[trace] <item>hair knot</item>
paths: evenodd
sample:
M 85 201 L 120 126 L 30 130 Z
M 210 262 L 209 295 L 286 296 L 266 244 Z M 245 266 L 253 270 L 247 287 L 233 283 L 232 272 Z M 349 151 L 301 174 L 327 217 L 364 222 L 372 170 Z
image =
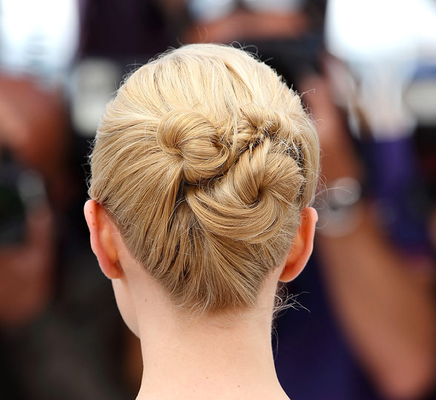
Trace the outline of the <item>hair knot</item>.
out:
M 240 108 L 243 115 L 245 117 L 251 131 L 251 134 L 248 140 L 248 147 L 251 149 L 264 142 L 264 140 L 268 138 L 273 139 L 283 127 L 285 120 L 279 113 L 269 108 L 262 107 L 254 103 L 244 105 Z
M 186 182 L 192 184 L 198 184 L 215 176 L 223 173 L 223 167 L 227 162 L 229 154 L 229 150 L 219 139 L 217 131 L 213 124 L 204 115 L 199 112 L 191 110 L 176 109 L 167 113 L 162 119 L 158 127 L 156 138 L 158 146 L 167 154 L 177 158 L 181 165 Z

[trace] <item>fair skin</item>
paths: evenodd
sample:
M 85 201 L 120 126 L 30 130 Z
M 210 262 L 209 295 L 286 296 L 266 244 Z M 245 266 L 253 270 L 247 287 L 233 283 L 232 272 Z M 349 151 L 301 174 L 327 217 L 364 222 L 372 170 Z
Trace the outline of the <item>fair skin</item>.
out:
M 218 315 L 195 317 L 175 308 L 159 284 L 134 260 L 125 246 L 117 228 L 101 206 L 90 199 L 85 206 L 85 216 L 91 233 L 91 245 L 103 272 L 112 282 L 119 309 L 127 325 L 140 338 L 144 364 L 144 372 L 137 400 L 194 399 L 288 399 L 277 379 L 275 371 L 271 346 L 271 323 L 277 285 L 279 281 L 289 281 L 295 279 L 304 267 L 312 251 L 317 212 L 312 208 L 304 208 L 302 222 L 289 253 L 283 262 L 268 276 L 260 293 L 257 308 L 250 310 L 224 311 Z

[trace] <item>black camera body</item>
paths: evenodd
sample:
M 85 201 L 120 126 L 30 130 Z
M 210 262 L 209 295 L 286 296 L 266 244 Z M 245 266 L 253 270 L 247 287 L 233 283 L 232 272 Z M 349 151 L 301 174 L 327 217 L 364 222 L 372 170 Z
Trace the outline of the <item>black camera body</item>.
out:
M 41 203 L 45 198 L 45 191 L 43 181 L 39 174 L 34 171 L 24 168 L 12 157 L 11 152 L 7 149 L 0 149 L 0 246 L 19 244 L 24 243 L 26 232 L 26 216 L 29 209 Z

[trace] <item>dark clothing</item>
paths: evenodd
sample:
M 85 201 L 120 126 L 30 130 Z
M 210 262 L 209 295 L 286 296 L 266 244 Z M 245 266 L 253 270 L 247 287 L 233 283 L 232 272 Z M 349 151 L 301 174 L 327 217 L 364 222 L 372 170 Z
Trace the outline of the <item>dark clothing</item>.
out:
M 379 399 L 372 389 L 349 349 L 329 307 L 329 300 L 321 283 L 322 279 L 316 259 L 312 259 L 298 278 L 288 286 L 289 294 L 298 295 L 298 302 L 305 308 L 289 309 L 276 320 L 276 331 L 274 335 L 275 362 L 279 379 L 282 386 L 291 399 L 304 400 L 324 399 L 345 400 L 375 400 Z

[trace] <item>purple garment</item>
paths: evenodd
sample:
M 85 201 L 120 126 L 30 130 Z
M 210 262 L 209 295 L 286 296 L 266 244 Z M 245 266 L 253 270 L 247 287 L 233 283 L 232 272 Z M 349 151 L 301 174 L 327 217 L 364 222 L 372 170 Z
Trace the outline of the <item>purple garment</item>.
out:
M 154 2 L 150 0 L 81 0 L 81 11 L 83 31 L 82 40 L 82 55 L 102 56 L 118 60 L 129 60 L 129 62 L 146 62 L 150 57 L 167 49 L 168 45 L 173 43 L 168 34 L 163 23 L 162 18 Z M 133 60 L 131 56 L 138 56 L 139 60 Z
M 368 141 L 363 144 L 363 152 L 367 165 L 368 181 L 372 185 L 368 188 L 369 196 L 377 202 L 381 221 L 385 224 L 388 233 L 395 244 L 409 254 L 424 255 L 430 256 L 430 242 L 426 226 L 430 201 L 426 194 L 421 172 L 417 163 L 417 158 L 412 136 L 388 141 Z
M 313 256 L 309 263 L 301 275 L 289 285 L 289 294 L 299 294 L 298 301 L 309 310 L 301 309 L 289 309 L 276 320 L 276 333 L 273 338 L 276 368 L 281 385 L 291 399 L 302 400 L 332 399 L 337 400 L 382 400 L 376 394 L 348 348 L 328 305 L 329 301 L 321 284 L 322 280 L 319 274 L 319 265 Z

